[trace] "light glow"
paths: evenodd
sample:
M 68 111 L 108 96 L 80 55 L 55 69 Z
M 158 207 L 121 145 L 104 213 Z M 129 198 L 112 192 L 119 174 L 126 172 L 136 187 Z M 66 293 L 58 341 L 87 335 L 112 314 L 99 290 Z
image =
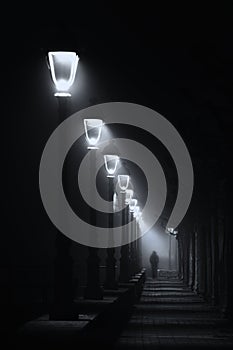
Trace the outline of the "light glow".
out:
M 169 233 L 173 233 L 174 232 L 174 228 L 170 227 L 171 228 L 167 228 L 167 230 Z
M 121 190 L 121 193 L 125 193 L 128 187 L 129 183 L 129 175 L 118 175 L 118 183 Z
M 133 192 L 134 194 L 133 190 L 129 189 L 126 189 L 125 194 L 126 192 L 125 203 L 125 204 L 129 205 L 130 202 L 133 196 Z
M 171 227 L 169 228 L 167 228 L 167 233 L 168 233 L 174 236 L 177 236 L 178 232 L 177 230 L 173 230 L 175 229 Z
M 84 119 L 84 126 L 86 138 L 89 145 L 88 149 L 98 149 L 97 144 L 99 141 L 100 140 L 103 123 L 104 122 L 100 119 Z
M 105 165 L 105 167 L 108 173 L 107 177 L 115 177 L 115 175 L 114 175 L 116 171 L 119 160 L 119 156 L 115 155 L 104 155 Z
M 54 95 L 56 96 L 63 97 L 72 96 L 68 91 L 73 84 L 75 77 L 79 60 L 78 56 L 75 52 L 57 51 L 55 52 L 49 52 L 48 54 L 49 64 L 51 72 L 52 79 L 56 87 L 57 91 Z
M 137 201 L 138 203 L 137 199 L 132 198 L 129 203 L 129 206 L 130 212 L 134 212 L 135 207 L 137 206 Z
M 150 230 L 147 234 L 143 236 L 142 241 L 142 253 L 143 265 L 147 270 L 149 278 L 153 275 L 151 273 L 150 256 L 153 250 L 155 250 L 159 257 L 159 263 L 158 267 L 161 271 L 169 269 L 169 255 L 170 255 L 170 259 L 170 263 L 172 270 L 178 270 L 178 243 L 176 239 L 173 235 L 169 235 L 165 234 L 163 228 L 157 227 L 159 228 Z M 169 253 L 169 245 L 171 248 L 170 254 Z
M 55 95 L 53 96 L 58 97 L 71 97 L 71 94 L 67 92 L 57 92 L 53 94 Z
M 140 215 L 140 207 L 139 206 L 135 206 L 133 213 L 133 217 L 139 219 Z

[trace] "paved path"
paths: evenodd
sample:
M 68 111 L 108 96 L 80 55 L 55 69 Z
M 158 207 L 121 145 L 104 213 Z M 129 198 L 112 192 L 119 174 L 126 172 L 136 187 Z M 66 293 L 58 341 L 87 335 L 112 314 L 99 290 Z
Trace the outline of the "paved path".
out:
M 210 347 L 229 348 L 233 348 L 233 331 L 227 320 L 223 320 L 215 308 L 207 303 L 200 297 L 192 292 L 179 281 L 159 281 L 147 280 L 144 286 L 142 295 L 138 304 L 136 304 L 131 318 L 127 325 L 126 329 L 122 332 L 114 347 L 115 350 L 126 349 L 138 349 L 179 348 L 205 348 Z

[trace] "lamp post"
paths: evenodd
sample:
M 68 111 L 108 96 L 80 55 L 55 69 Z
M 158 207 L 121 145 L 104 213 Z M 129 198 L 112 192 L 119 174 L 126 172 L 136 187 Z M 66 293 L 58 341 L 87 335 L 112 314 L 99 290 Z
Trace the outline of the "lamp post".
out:
M 141 213 L 140 208 L 139 206 L 135 206 L 133 216 L 135 219 L 135 236 L 136 238 L 135 242 L 135 246 L 136 254 L 135 253 L 136 261 L 136 265 L 135 263 L 136 268 L 136 272 L 139 272 L 141 268 L 141 262 L 142 258 L 141 254 L 142 254 L 141 250 L 142 248 L 141 243 L 141 238 L 139 238 L 140 226 L 139 222 L 140 222 Z
M 75 313 L 73 299 L 73 260 L 70 254 L 70 248 L 72 241 L 70 240 L 59 231 L 57 230 L 56 239 L 55 237 L 56 255 L 54 261 L 54 286 L 52 302 L 49 314 L 51 320 L 67 320 L 74 319 L 79 316 Z M 68 109 L 67 102 L 67 97 L 71 97 L 69 90 L 73 84 L 77 69 L 79 59 L 77 54 L 73 52 L 61 51 L 54 52 L 49 52 L 48 55 L 49 68 L 51 73 L 51 77 L 56 89 L 54 94 L 58 99 L 58 108 L 59 122 L 62 122 L 67 116 Z M 66 140 L 60 140 L 60 142 L 64 142 Z M 65 181 L 68 181 L 65 176 Z
M 134 210 L 137 205 L 137 199 L 133 198 L 133 194 L 131 198 L 129 201 L 129 212 L 131 223 L 130 225 L 131 229 L 131 236 L 132 240 L 131 245 L 131 275 L 134 275 L 136 272 L 137 257 L 136 244 L 136 220 L 134 220 Z
M 130 208 L 128 211 L 129 220 L 128 218 L 129 224 L 129 233 L 131 241 L 130 244 L 130 275 L 132 276 L 134 273 L 134 269 L 135 263 L 134 265 L 135 260 L 134 241 L 132 240 L 133 238 L 133 212 L 130 211 Z M 134 193 L 132 189 L 126 189 L 125 203 L 129 206 L 133 197 L 133 195 Z
M 125 193 L 128 188 L 130 178 L 129 175 L 118 175 L 118 183 L 121 190 L 120 195 L 121 206 L 122 212 L 122 223 L 121 221 L 122 227 L 122 233 L 123 237 L 126 235 L 130 234 L 130 232 L 127 232 L 126 224 L 127 224 L 129 217 L 129 208 L 128 204 L 125 208 L 126 201 L 126 197 L 128 200 L 128 194 Z M 120 282 L 124 283 L 129 281 L 130 277 L 130 246 L 129 244 L 125 244 L 121 246 L 120 271 L 120 273 L 119 278 Z
M 170 272 L 171 268 L 171 233 L 173 232 L 173 228 L 171 228 L 167 231 L 169 231 L 169 266 L 168 267 Z
M 169 270 L 172 270 L 172 236 L 175 236 L 176 238 L 178 231 L 174 230 L 175 229 L 171 227 L 167 229 L 167 230 L 169 234 Z
M 126 189 L 125 192 L 126 193 L 125 200 L 125 204 L 129 205 L 131 201 L 131 200 L 133 197 L 133 192 L 134 194 L 133 190 L 129 189 Z
M 100 260 L 98 256 L 98 248 L 89 247 L 89 254 L 87 260 L 87 283 L 84 295 L 84 299 L 90 299 L 99 300 L 103 298 L 103 290 L 100 285 L 99 268 L 99 264 Z M 84 119 L 84 126 L 86 138 L 88 144 L 88 148 L 90 151 L 90 175 L 95 174 L 96 162 L 96 151 L 98 148 L 97 144 L 100 139 L 102 129 L 103 125 L 103 121 L 100 119 Z M 90 207 L 90 217 L 92 225 L 96 225 L 96 216 L 94 211 Z M 95 204 L 95 197 L 90 193 L 92 203 Z
M 107 172 L 108 184 L 108 191 L 109 209 L 112 209 L 114 192 L 114 182 L 115 174 L 119 160 L 119 157 L 116 155 L 104 155 L 105 164 L 105 168 Z M 115 253 L 115 249 L 116 248 L 112 247 L 107 248 L 106 267 L 106 272 L 105 283 L 104 285 L 105 289 L 116 290 L 118 286 L 116 279 L 116 272 L 115 268 L 116 264 Z M 108 216 L 109 238 L 109 245 L 111 246 L 113 242 L 113 216 L 110 212 Z
M 178 255 L 179 257 L 178 250 L 178 230 L 176 230 L 175 232 L 174 230 L 176 240 L 175 249 L 175 266 L 177 271 L 179 270 L 178 265 L 179 267 L 179 262 Z M 192 251 L 194 255 L 195 250 L 194 252 L 195 247 L 194 246 L 194 242 L 192 242 L 193 246 L 192 247 Z M 194 262 L 194 256 L 193 258 L 193 264 Z M 192 237 L 193 239 L 194 241 L 194 236 Z M 194 264 L 193 267 L 194 269 Z M 193 274 L 194 276 L 194 273 Z

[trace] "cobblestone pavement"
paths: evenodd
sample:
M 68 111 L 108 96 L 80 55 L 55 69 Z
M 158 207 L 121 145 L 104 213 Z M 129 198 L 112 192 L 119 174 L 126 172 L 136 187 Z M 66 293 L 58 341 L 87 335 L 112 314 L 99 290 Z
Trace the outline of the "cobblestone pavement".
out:
M 176 348 L 185 348 L 189 347 L 194 348 L 233 348 L 233 331 L 232 327 L 226 319 L 222 319 L 219 313 L 216 309 L 186 287 L 179 281 L 161 281 L 147 280 L 144 286 L 142 295 L 138 304 L 136 304 L 132 316 L 127 325 L 127 327 L 122 333 L 114 347 L 115 350 L 126 349 L 141 349 Z

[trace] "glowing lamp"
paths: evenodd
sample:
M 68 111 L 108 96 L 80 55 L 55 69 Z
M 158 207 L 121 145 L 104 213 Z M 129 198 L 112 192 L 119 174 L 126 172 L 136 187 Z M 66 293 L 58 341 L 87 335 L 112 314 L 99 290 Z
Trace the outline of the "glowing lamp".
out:
M 119 160 L 119 157 L 116 155 L 104 155 L 105 165 L 105 167 L 108 173 L 107 177 L 115 177 L 115 175 L 114 175 L 116 171 Z
M 174 228 L 169 227 L 171 228 L 167 228 L 168 233 L 169 233 L 174 236 L 177 236 L 178 232 L 177 230 L 174 230 Z
M 100 138 L 103 124 L 103 121 L 100 119 L 84 119 L 84 127 L 87 141 L 89 144 L 88 149 L 98 149 L 97 144 Z
M 121 190 L 121 193 L 125 193 L 127 188 L 128 188 L 129 182 L 129 175 L 118 175 L 118 184 Z
M 170 227 L 171 228 L 167 228 L 167 231 L 172 234 L 174 232 L 174 228 Z
M 134 210 L 137 205 L 137 199 L 132 198 L 129 203 L 129 206 L 130 212 L 134 212 Z
M 125 204 L 129 205 L 130 202 L 133 196 L 133 190 L 129 189 L 126 189 L 125 194 L 126 192 L 125 203 Z
M 56 87 L 57 91 L 53 96 L 64 97 L 70 97 L 71 95 L 69 91 L 70 88 L 73 84 L 75 77 L 79 59 L 78 55 L 75 52 L 58 51 L 54 52 L 48 52 L 49 65 L 51 72 L 52 79 Z
M 133 214 L 134 218 L 138 218 L 140 214 L 140 207 L 139 206 L 135 206 L 134 209 Z

